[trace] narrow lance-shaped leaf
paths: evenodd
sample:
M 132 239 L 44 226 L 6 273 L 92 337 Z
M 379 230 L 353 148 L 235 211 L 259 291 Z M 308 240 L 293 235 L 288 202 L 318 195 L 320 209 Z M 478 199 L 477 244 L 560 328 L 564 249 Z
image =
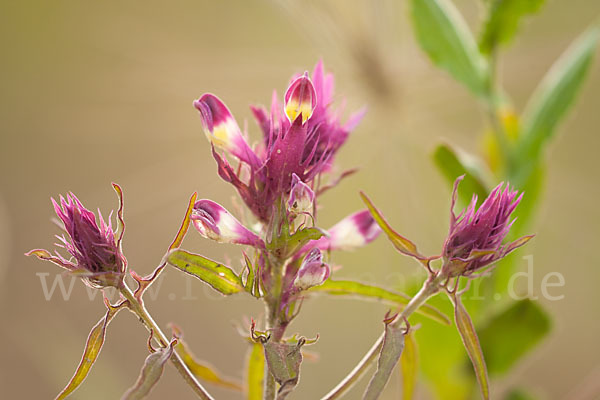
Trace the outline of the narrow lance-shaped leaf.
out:
M 549 316 L 537 303 L 529 299 L 524 299 L 515 302 L 489 320 L 479 331 L 479 337 L 482 349 L 486 355 L 486 364 L 491 375 L 505 373 L 524 355 L 534 347 L 549 333 L 551 325 Z
M 365 203 L 369 211 L 374 219 L 386 234 L 396 249 L 404 254 L 415 258 L 420 262 L 425 265 L 427 264 L 427 258 L 419 253 L 414 243 L 400 235 L 388 224 L 384 217 L 367 196 L 362 192 L 360 192 L 361 197 Z
M 467 311 L 464 307 L 459 296 L 453 295 L 451 298 L 454 304 L 455 310 L 455 322 L 463 343 L 474 368 L 481 392 L 484 399 L 489 399 L 489 380 L 486 365 L 479 341 L 472 321 Z
M 508 43 L 514 36 L 516 32 L 521 18 L 526 15 L 535 13 L 540 9 L 545 0 L 490 0 L 488 16 L 479 42 L 480 50 L 484 53 L 490 53 L 497 45 Z
M 529 165 L 528 169 L 518 174 L 520 184 L 526 179 L 530 171 L 534 168 L 536 161 L 540 154 L 544 143 L 550 139 L 556 127 L 573 102 L 580 89 L 591 64 L 593 55 L 600 35 L 600 27 L 594 25 L 581 35 L 569 48 L 551 68 L 531 97 L 523 114 L 523 126 L 517 150 L 518 160 L 521 164 Z
M 173 353 L 173 347 L 177 342 L 177 340 L 173 340 L 168 347 L 160 349 L 149 355 L 146 359 L 136 382 L 123 396 L 121 400 L 140 400 L 146 398 L 161 377 L 166 363 Z
M 382 347 L 379 356 L 376 371 L 369 383 L 362 400 L 377 400 L 387 384 L 395 366 L 400 358 L 404 345 L 404 328 L 396 326 L 390 323 L 386 323 L 384 339 Z
M 165 260 L 173 266 L 207 283 L 216 290 L 225 295 L 237 293 L 245 289 L 244 288 L 240 277 L 236 275 L 234 271 L 228 267 L 204 257 L 200 255 L 177 249 L 169 252 Z
M 404 349 L 400 358 L 402 385 L 402 391 L 403 395 L 402 400 L 410 400 L 413 398 L 418 376 L 418 359 L 417 344 L 414 338 L 414 331 L 411 331 L 404 336 Z
M 488 72 L 486 61 L 481 55 L 473 37 L 461 15 L 450 0 L 411 0 L 412 20 L 416 37 L 421 47 L 428 55 L 434 64 L 447 71 L 457 80 L 465 85 L 476 94 L 483 95 L 487 84 Z
M 263 343 L 266 361 L 270 372 L 273 376 L 275 380 L 280 386 L 277 395 L 277 400 L 283 400 L 290 394 L 297 384 L 299 379 L 300 367 L 302 360 L 301 348 L 305 342 L 305 338 L 300 338 L 297 344 L 280 343 L 268 340 Z
M 175 351 L 188 368 L 192 374 L 201 380 L 212 384 L 218 386 L 236 391 L 242 391 L 242 384 L 233 379 L 224 377 L 212 366 L 206 362 L 197 359 L 191 351 L 188 345 L 182 338 L 183 334 L 180 328 L 173 324 L 171 325 L 173 336 L 178 338 L 178 342 L 174 347 Z
M 345 280 L 336 280 L 328 279 L 320 285 L 312 287 L 306 292 L 324 293 L 339 296 L 353 296 L 360 299 L 379 300 L 387 304 L 399 307 L 407 305 L 411 298 L 408 295 L 392 291 L 379 287 L 358 282 Z M 416 312 L 433 320 L 448 325 L 452 324 L 447 316 L 436 308 L 427 304 L 423 304 Z
M 96 360 L 102 348 L 105 338 L 106 329 L 109 323 L 114 316 L 118 312 L 120 308 L 109 308 L 106 314 L 92 329 L 88 337 L 82 359 L 74 375 L 68 384 L 56 398 L 56 400 L 60 400 L 64 399 L 74 392 L 85 379 Z
M 488 196 L 488 191 L 475 166 L 467 158 L 456 151 L 446 144 L 439 144 L 436 148 L 433 154 L 433 158 L 436 165 L 440 171 L 451 185 L 452 185 L 459 176 L 464 175 L 464 178 L 461 183 L 461 188 L 459 195 L 463 203 L 468 204 L 473 194 L 477 194 L 479 199 L 484 199 Z
M 175 249 L 180 247 L 189 229 L 191 222 L 190 218 L 193 211 L 194 205 L 196 201 L 197 195 L 195 191 L 190 199 L 185 215 L 180 228 L 176 236 L 173 241 L 169 247 L 169 250 Z
M 261 343 L 253 343 L 248 360 L 247 371 L 247 391 L 248 389 L 247 398 L 249 400 L 262 400 L 263 398 L 264 377 L 265 367 L 265 357 L 263 347 Z

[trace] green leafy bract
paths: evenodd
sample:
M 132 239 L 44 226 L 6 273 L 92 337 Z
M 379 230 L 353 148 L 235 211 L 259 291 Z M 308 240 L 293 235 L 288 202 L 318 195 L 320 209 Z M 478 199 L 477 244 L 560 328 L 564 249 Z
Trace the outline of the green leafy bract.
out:
M 244 290 L 241 278 L 230 268 L 200 255 L 188 252 L 184 250 L 175 249 L 169 252 L 166 257 L 166 261 L 173 266 L 205 282 L 222 294 L 227 295 L 237 293 Z
M 370 381 L 363 397 L 363 400 L 377 400 L 387 384 L 392 373 L 401 356 L 402 351 L 404 347 L 404 336 L 405 332 L 403 327 L 394 326 L 393 324 L 386 324 L 383 344 L 378 358 L 377 369 Z

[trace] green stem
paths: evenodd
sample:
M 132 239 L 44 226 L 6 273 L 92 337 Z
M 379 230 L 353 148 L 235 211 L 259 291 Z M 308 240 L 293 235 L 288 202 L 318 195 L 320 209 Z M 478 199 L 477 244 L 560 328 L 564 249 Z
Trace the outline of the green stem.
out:
M 157 324 L 148 312 L 143 304 L 138 301 L 133 292 L 125 283 L 120 289 L 121 294 L 129 301 L 129 309 L 138 316 L 148 330 L 152 332 L 154 338 L 161 347 L 168 347 L 170 342 Z M 199 398 L 206 400 L 213 400 L 213 398 L 203 387 L 181 359 L 177 353 L 173 352 L 170 358 L 171 361 L 183 378 L 192 388 Z
M 340 397 L 353 386 L 353 384 L 361 378 L 369 367 L 377 358 L 384 339 L 384 334 L 382 334 L 353 370 L 334 388 L 320 400 L 332 400 Z M 430 298 L 440 290 L 440 285 L 444 279 L 442 274 L 430 276 L 424 283 L 421 289 L 411 300 L 408 304 L 397 316 L 391 324 L 395 326 L 403 322 L 404 319 L 407 318 Z

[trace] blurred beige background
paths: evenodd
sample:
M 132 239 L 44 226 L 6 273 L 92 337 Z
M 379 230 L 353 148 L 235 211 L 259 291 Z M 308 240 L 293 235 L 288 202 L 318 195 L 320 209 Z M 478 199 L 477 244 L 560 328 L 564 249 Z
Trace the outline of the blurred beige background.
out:
M 242 126 L 245 118 L 254 138 L 260 137 L 247 106 L 251 103 L 268 103 L 274 87 L 282 94 L 291 75 L 311 68 L 320 57 L 336 75 L 338 99 L 346 98 L 350 109 L 368 103 L 370 111 L 337 159 L 340 170 L 358 165 L 363 170 L 321 199 L 320 226 L 328 227 L 362 205 L 357 190 L 366 190 L 396 227 L 430 253 L 439 251 L 447 226 L 449 189 L 428 158 L 435 143 L 443 137 L 475 153 L 485 121 L 479 104 L 461 87 L 431 65 L 417 48 L 408 23 L 405 2 L 328 2 L 315 13 L 308 7 L 283 7 L 275 1 L 20 1 L 0 3 L 0 40 L 2 44 L 0 177 L 0 341 L 3 345 L 0 367 L 0 398 L 51 399 L 64 386 L 78 362 L 88 331 L 104 312 L 99 296 L 93 302 L 78 281 L 68 302 L 57 293 L 46 302 L 38 273 L 48 273 L 49 284 L 59 270 L 52 265 L 22 256 L 33 247 L 51 248 L 58 230 L 51 222 L 50 197 L 73 190 L 91 210 L 99 206 L 105 215 L 117 205 L 110 181 L 121 183 L 125 193 L 127 229 L 124 246 L 131 267 L 141 274 L 151 273 L 175 233 L 192 191 L 231 207 L 232 188 L 220 180 L 191 100 L 210 90 L 226 101 Z M 543 274 L 559 270 L 566 279 L 562 301 L 541 300 L 554 316 L 555 331 L 510 374 L 493 386 L 499 391 L 513 383 L 526 383 L 544 399 L 560 399 L 600 377 L 599 267 L 596 255 L 600 228 L 598 147 L 600 60 L 596 60 L 580 97 L 551 148 L 546 196 L 533 229 L 538 235 L 526 252 L 535 256 L 534 288 L 538 294 Z M 262 314 L 261 305 L 242 296 L 224 299 L 173 270 L 168 270 L 155 300 L 147 299 L 148 307 L 160 323 L 178 322 L 195 353 L 231 376 L 240 378 L 247 347 L 232 325 Z M 296 399 L 313 399 L 326 392 L 363 354 L 380 332 L 383 305 L 320 298 L 308 302 L 290 330 L 307 336 L 322 335 L 317 345 L 309 349 L 320 354 L 319 362 L 305 362 Z M 516 43 L 501 55 L 504 83 L 519 109 L 549 66 L 569 43 L 600 14 L 600 2 L 585 0 L 550 0 L 539 16 L 527 20 Z M 146 332 L 131 314 L 124 313 L 112 322 L 104 349 L 86 382 L 71 398 L 76 399 L 116 399 L 134 382 L 146 354 Z M 344 266 L 336 275 L 399 286 L 417 267 L 397 254 L 383 238 L 372 245 L 353 253 L 334 254 L 333 262 Z M 184 247 L 224 261 L 228 252 L 237 266 L 237 248 L 219 246 L 190 231 Z M 193 398 L 173 368 L 169 367 L 150 398 Z M 480 11 L 476 0 L 457 1 L 473 25 Z M 383 397 L 399 399 L 401 386 L 395 377 Z M 240 397 L 215 388 L 218 400 Z M 430 398 L 427 390 L 420 387 L 421 398 Z M 363 391 L 358 389 L 347 398 L 354 399 Z

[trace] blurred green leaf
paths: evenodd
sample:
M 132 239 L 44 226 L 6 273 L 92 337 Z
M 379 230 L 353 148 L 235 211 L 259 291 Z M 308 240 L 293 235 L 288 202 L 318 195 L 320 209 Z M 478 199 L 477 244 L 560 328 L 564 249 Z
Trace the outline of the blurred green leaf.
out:
M 306 292 L 321 292 L 333 295 L 342 296 L 340 295 L 353 296 L 363 299 L 381 300 L 386 303 L 398 307 L 406 306 L 411 299 L 408 295 L 388 290 L 380 287 L 364 284 L 359 282 L 344 280 L 336 280 L 328 279 L 321 285 L 312 287 Z M 449 325 L 450 321 L 446 315 L 434 307 L 424 303 L 416 312 L 431 319 L 444 324 Z
M 549 316 L 538 304 L 529 299 L 523 299 L 515 302 L 488 321 L 486 325 L 479 329 L 479 337 L 482 348 L 485 354 L 488 368 L 490 374 L 499 374 L 506 373 L 520 358 L 534 347 L 549 333 L 551 325 Z
M 521 18 L 528 14 L 534 14 L 540 9 L 545 0 L 493 0 L 490 2 L 488 16 L 479 42 L 480 50 L 484 53 L 490 53 L 493 48 L 500 44 L 505 44 L 511 41 L 517 30 Z
M 64 399 L 74 392 L 85 379 L 89 373 L 99 354 L 103 345 L 105 338 L 106 329 L 111 320 L 121 308 L 109 308 L 105 316 L 101 318 L 95 326 L 91 330 L 87 340 L 82 359 L 69 383 L 56 398 L 56 400 L 60 400 Z
M 247 381 L 248 391 L 247 400 L 263 400 L 263 392 L 265 365 L 265 359 L 262 343 L 253 343 L 251 351 L 248 359 L 247 372 Z
M 412 19 L 416 37 L 421 47 L 428 55 L 434 64 L 448 71 L 455 79 L 464 84 L 476 94 L 481 95 L 485 94 L 488 77 L 488 73 L 486 61 L 480 53 L 476 42 L 459 12 L 450 0 L 411 0 Z
M 404 349 L 400 358 L 402 384 L 403 400 L 410 400 L 413 398 L 418 376 L 418 357 L 417 344 L 414 338 L 414 331 L 410 330 L 404 337 Z
M 505 395 L 503 399 L 506 400 L 536 400 L 536 397 L 527 391 L 522 388 L 512 388 L 512 389 L 508 391 Z
M 205 282 L 224 295 L 228 295 L 240 292 L 244 289 L 241 279 L 228 267 L 197 254 L 195 254 L 182 250 L 177 249 L 169 252 L 167 256 L 166 261 L 173 266 Z
M 382 214 L 374 205 L 368 197 L 362 192 L 360 192 L 361 197 L 365 203 L 369 211 L 374 219 L 386 234 L 396 249 L 403 254 L 413 257 L 426 266 L 428 263 L 427 258 L 420 254 L 417 249 L 416 245 L 409 240 L 398 234 L 387 222 Z
M 459 188 L 459 197 L 464 204 L 469 204 L 473 194 L 477 195 L 479 199 L 483 200 L 487 197 L 488 193 L 486 186 L 481 178 L 476 166 L 468 158 L 456 151 L 450 146 L 446 144 L 439 144 L 436 148 L 433 154 L 433 158 L 436 165 L 452 187 L 457 178 L 462 175 L 466 175 L 465 176 Z
M 600 33 L 600 27 L 594 26 L 583 33 L 555 63 L 543 79 L 531 97 L 523 114 L 522 125 L 522 132 L 519 138 L 516 158 L 520 169 L 512 174 L 518 177 L 514 183 L 520 186 L 524 182 L 535 167 L 544 145 L 552 136 L 558 124 L 574 101 L 589 69 Z
M 302 360 L 301 348 L 304 344 L 305 340 L 301 338 L 296 344 L 281 343 L 273 341 L 267 340 L 263 344 L 265 354 L 265 358 L 270 372 L 273 376 L 275 380 L 280 386 L 277 396 L 277 400 L 282 400 L 287 397 L 296 386 L 299 379 L 300 367 Z
M 140 400 L 147 397 L 162 375 L 166 363 L 169 359 L 173 352 L 173 347 L 177 340 L 174 340 L 167 348 L 161 348 L 148 356 L 145 361 L 138 378 L 135 384 L 123 395 L 122 400 Z
M 476 332 L 470 317 L 467 311 L 464 307 L 459 296 L 454 295 L 452 299 L 455 307 L 455 322 L 465 348 L 474 368 L 481 391 L 482 395 L 485 400 L 489 399 L 489 380 L 484 357 Z
M 401 356 L 404 345 L 404 328 L 395 326 L 391 324 L 386 324 L 383 344 L 378 358 L 377 369 L 370 381 L 363 397 L 363 400 L 377 400 L 387 384 L 392 373 Z
M 191 372 L 198 378 L 203 381 L 225 388 L 241 392 L 243 388 L 241 384 L 233 379 L 224 377 L 212 366 L 206 362 L 198 360 L 191 351 L 186 343 L 182 338 L 182 333 L 179 327 L 172 324 L 173 336 L 178 337 L 178 343 L 174 346 L 175 351 Z

